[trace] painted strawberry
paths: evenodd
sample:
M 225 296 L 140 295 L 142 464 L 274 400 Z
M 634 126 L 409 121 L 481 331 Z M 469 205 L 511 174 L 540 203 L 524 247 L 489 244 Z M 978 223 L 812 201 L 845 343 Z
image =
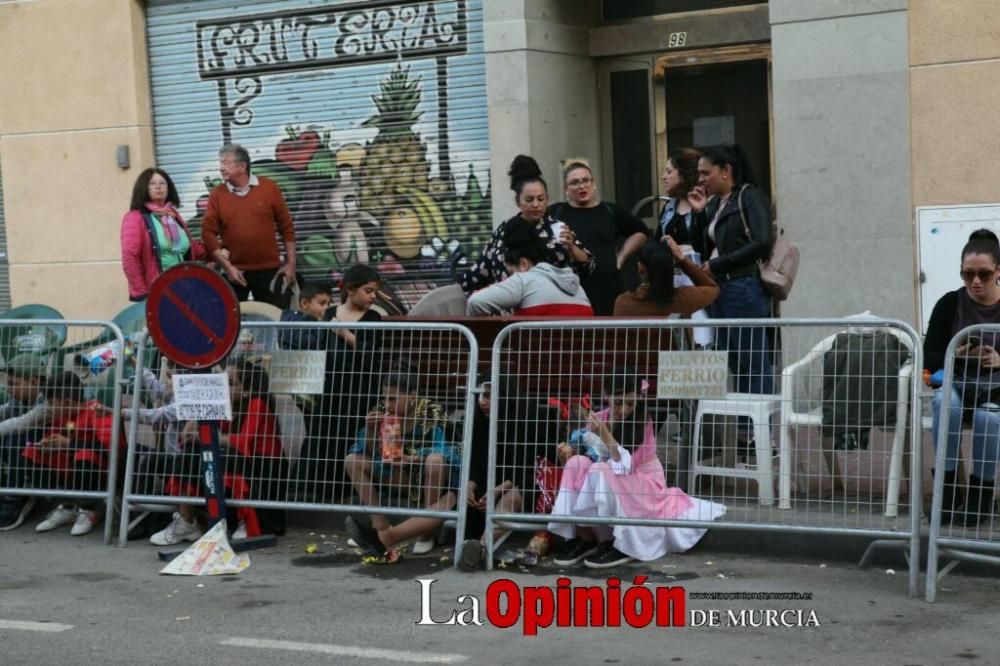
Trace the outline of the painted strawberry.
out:
M 290 126 L 285 128 L 288 137 L 282 140 L 275 149 L 275 158 L 298 172 L 305 170 L 313 156 L 322 145 L 321 139 L 318 133 L 310 128 L 298 134 L 295 128 Z

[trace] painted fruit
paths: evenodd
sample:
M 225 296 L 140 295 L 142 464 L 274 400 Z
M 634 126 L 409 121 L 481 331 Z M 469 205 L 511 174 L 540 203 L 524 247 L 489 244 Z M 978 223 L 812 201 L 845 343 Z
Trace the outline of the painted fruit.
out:
M 419 218 L 414 210 L 410 208 L 397 208 L 391 212 L 385 226 L 388 248 L 397 256 L 404 259 L 414 258 L 419 252 L 424 238 L 422 226 Z
M 335 154 L 335 159 L 337 166 L 348 166 L 359 169 L 365 158 L 366 150 L 363 146 L 357 143 L 348 143 L 339 148 Z
M 275 149 L 275 156 L 277 160 L 287 165 L 296 171 L 305 170 L 313 156 L 321 146 L 321 140 L 318 134 L 313 130 L 307 130 L 297 135 L 290 131 L 290 136 L 282 140 Z

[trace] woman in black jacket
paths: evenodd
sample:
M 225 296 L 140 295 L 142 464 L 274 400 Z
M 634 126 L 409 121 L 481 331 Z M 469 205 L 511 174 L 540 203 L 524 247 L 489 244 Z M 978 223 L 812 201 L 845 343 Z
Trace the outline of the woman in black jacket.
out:
M 768 258 L 772 247 L 770 208 L 767 198 L 753 183 L 748 161 L 740 145 L 721 145 L 705 148 L 699 161 L 699 186 L 689 193 L 688 200 L 699 217 L 699 225 L 703 233 L 703 268 L 720 284 L 720 294 L 709 310 L 712 318 L 769 318 L 773 299 L 760 280 L 758 261 Z M 718 329 L 717 348 L 729 350 L 729 366 L 736 379 L 736 392 L 771 395 L 775 390 L 767 330 L 763 326 Z M 741 423 L 741 438 L 749 433 L 748 423 Z

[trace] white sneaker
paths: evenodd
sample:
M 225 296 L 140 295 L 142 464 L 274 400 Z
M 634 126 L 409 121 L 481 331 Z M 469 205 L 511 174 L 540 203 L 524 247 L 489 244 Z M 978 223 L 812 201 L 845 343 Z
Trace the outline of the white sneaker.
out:
M 352 538 L 348 538 L 347 542 L 346 543 L 348 547 L 354 548 L 358 548 L 360 547 L 358 543 Z
M 420 536 L 413 545 L 412 553 L 415 555 L 423 555 L 432 551 L 436 544 L 435 534 Z
M 60 504 L 48 514 L 46 518 L 35 527 L 36 532 L 47 532 L 72 523 L 76 520 L 77 514 L 77 510 L 75 506 L 70 504 Z
M 77 514 L 72 528 L 70 532 L 71 536 L 80 536 L 90 533 L 100 519 L 98 512 L 80 509 Z
M 240 520 L 238 525 L 236 529 L 233 533 L 231 538 L 235 540 L 248 539 L 247 531 L 247 527 L 245 521 Z
M 171 523 L 165 528 L 150 537 L 150 543 L 159 546 L 168 546 L 177 544 L 186 541 L 195 541 L 202 536 L 202 531 L 200 530 L 196 521 L 190 523 L 181 516 L 179 512 L 175 512 Z

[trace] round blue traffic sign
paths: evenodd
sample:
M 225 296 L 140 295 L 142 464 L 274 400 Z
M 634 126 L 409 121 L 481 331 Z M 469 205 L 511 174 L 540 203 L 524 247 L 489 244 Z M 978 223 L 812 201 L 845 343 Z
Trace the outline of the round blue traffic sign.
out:
M 158 348 L 170 359 L 186 368 L 199 369 L 213 366 L 227 356 L 238 338 L 240 326 L 239 302 L 230 284 L 220 275 L 203 264 L 184 263 L 166 270 L 153 282 L 148 296 L 146 312 L 148 330 Z

